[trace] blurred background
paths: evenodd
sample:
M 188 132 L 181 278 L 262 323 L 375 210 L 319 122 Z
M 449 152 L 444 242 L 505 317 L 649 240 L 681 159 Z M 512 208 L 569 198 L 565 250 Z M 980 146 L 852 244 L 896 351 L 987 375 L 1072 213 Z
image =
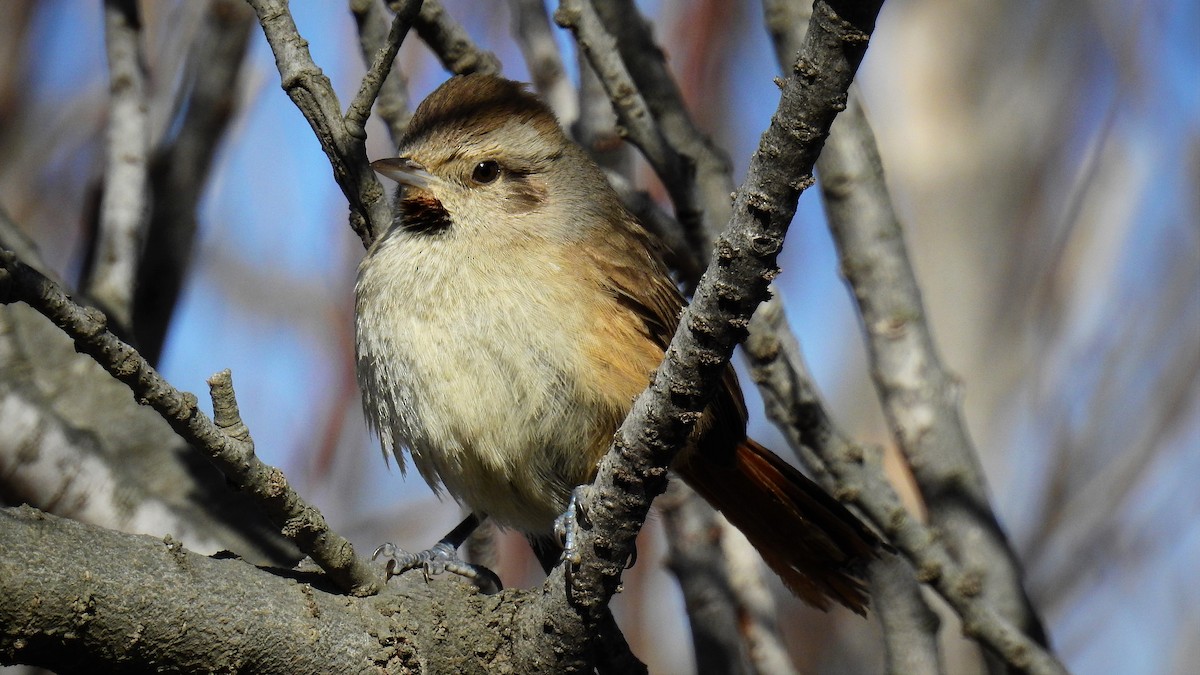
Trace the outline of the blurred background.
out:
M 889 0 L 858 78 L 942 356 L 963 383 L 966 417 L 985 467 L 995 508 L 1026 568 L 1028 588 L 1061 658 L 1077 673 L 1191 673 L 1200 656 L 1200 260 L 1200 6 L 1187 0 L 1053 0 L 1039 4 Z M 362 551 L 388 540 L 413 550 L 430 546 L 462 517 L 456 504 L 438 501 L 419 477 L 384 468 L 377 441 L 364 428 L 353 372 L 352 285 L 363 247 L 347 225 L 347 204 L 307 123 L 281 90 L 270 49 L 254 24 L 227 126 L 199 201 L 197 243 L 158 365 L 174 386 L 205 396 L 205 377 L 231 367 L 244 417 L 264 461 L 276 465 Z M 101 2 L 79 0 L 0 2 L 0 204 L 65 280 L 78 284 L 104 158 L 108 84 Z M 775 59 L 757 2 L 642 2 L 697 121 L 731 155 L 739 181 L 778 100 Z M 810 366 L 837 420 L 860 440 L 892 447 L 866 368 L 861 332 L 825 226 L 818 190 L 803 194 L 777 280 Z M 663 564 L 658 524 L 650 522 L 617 609 L 635 651 L 659 674 L 694 671 L 681 597 Z M 142 3 L 151 141 L 169 137 L 181 112 L 172 108 L 187 51 L 208 3 L 159 0 Z M 879 670 L 872 624 L 845 613 L 828 616 L 803 608 L 777 586 L 781 624 L 801 670 L 825 673 Z M 291 4 L 299 28 L 345 107 L 365 70 L 352 15 L 342 3 L 297 0 Z M 507 4 L 446 0 L 445 5 L 481 46 L 498 54 L 508 78 L 529 79 L 512 36 Z M 397 58 L 415 103 L 448 76 L 414 34 Z M 498 570 L 508 585 L 535 585 L 541 576 L 520 538 L 501 539 Z M 368 125 L 372 159 L 391 154 L 382 123 Z M 975 672 L 971 664 L 950 635 L 947 672 Z M 781 449 L 781 439 L 756 410 L 750 433 Z M 570 37 L 556 28 L 573 79 L 577 77 Z

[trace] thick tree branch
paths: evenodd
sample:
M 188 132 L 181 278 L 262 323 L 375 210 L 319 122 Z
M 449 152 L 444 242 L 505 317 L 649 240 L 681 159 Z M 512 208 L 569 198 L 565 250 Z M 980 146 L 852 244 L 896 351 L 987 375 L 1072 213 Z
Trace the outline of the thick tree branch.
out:
M 804 48 L 793 74 L 784 82 L 780 105 L 751 162 L 749 173 L 735 200 L 733 221 L 717 242 L 714 257 L 648 390 L 638 398 L 582 500 L 585 523 L 578 536 L 583 560 L 577 565 L 561 565 L 550 573 L 542 599 L 530 609 L 541 632 L 528 637 L 529 648 L 561 654 L 563 668 L 579 667 L 579 647 L 574 641 L 590 635 L 615 590 L 652 499 L 664 491 L 668 466 L 685 441 L 716 386 L 736 343 L 743 338 L 753 310 L 767 295 L 767 285 L 776 272 L 775 260 L 802 190 L 812 184 L 811 171 L 834 116 L 845 104 L 845 94 L 865 51 L 881 2 L 819 3 Z
M 182 438 L 203 451 L 236 487 L 255 495 L 268 515 L 301 550 L 313 557 L 342 589 L 355 594 L 365 594 L 377 591 L 379 580 L 378 571 L 356 556 L 350 543 L 329 529 L 319 511 L 304 501 L 288 484 L 282 472 L 261 462 L 253 453 L 253 446 L 248 437 L 232 435 L 198 409 L 195 395 L 177 390 L 165 381 L 136 350 L 119 340 L 106 329 L 106 317 L 97 310 L 78 305 L 56 284 L 21 262 L 9 251 L 0 250 L 0 303 L 21 300 L 46 316 L 74 340 L 77 350 L 92 357 L 114 377 L 129 386 L 137 400 L 158 412 Z M 214 387 L 214 410 L 230 410 L 219 374 Z
M 31 663 L 61 672 L 152 673 L 167 667 L 176 672 L 250 672 L 263 674 L 423 672 L 434 673 L 491 672 L 507 668 L 508 672 L 531 672 L 514 663 L 511 623 L 533 594 L 519 590 L 483 597 L 467 584 L 428 584 L 417 575 L 393 581 L 384 593 L 366 598 L 347 597 L 324 585 L 326 578 L 315 571 L 263 570 L 235 558 L 209 558 L 188 551 L 170 537 L 119 534 L 22 507 L 0 509 L 0 621 L 0 663 Z
M 332 166 L 334 177 L 350 205 L 350 225 L 367 247 L 391 222 L 391 207 L 385 198 L 385 193 L 369 164 L 365 150 L 365 134 L 358 128 L 354 134 L 346 125 L 335 93 L 329 80 L 311 58 L 306 41 L 299 34 L 287 4 L 282 0 L 247 0 L 255 11 L 276 60 L 283 88 L 308 121 Z
M 927 507 L 931 523 L 946 534 L 948 547 L 965 568 L 984 578 L 980 597 L 1039 643 L 1047 644 L 1043 626 L 1023 587 L 1020 565 L 990 505 L 981 467 L 960 411 L 960 384 L 945 369 L 935 348 L 918 287 L 904 244 L 901 225 L 891 206 L 874 137 L 854 96 L 818 164 L 826 210 L 843 269 L 859 308 L 867 338 L 873 379 L 894 437 L 907 459 Z

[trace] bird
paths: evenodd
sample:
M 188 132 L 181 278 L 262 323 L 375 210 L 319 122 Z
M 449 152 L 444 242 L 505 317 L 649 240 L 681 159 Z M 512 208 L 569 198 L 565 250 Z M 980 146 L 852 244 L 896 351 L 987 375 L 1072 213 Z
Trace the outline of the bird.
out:
M 370 246 L 359 267 L 355 285 L 356 372 L 367 422 L 378 433 L 385 456 L 392 452 L 403 471 L 405 453 L 436 493 L 448 493 L 472 514 L 440 547 L 440 561 L 449 561 L 472 527 L 485 518 L 526 534 L 546 567 L 553 565 L 554 527 L 577 486 L 590 482 L 617 429 L 661 361 L 685 303 L 661 257 L 662 245 L 626 209 L 599 166 L 565 134 L 551 110 L 522 84 L 493 75 L 473 74 L 450 77 L 418 105 L 394 156 L 372 162 L 373 169 L 398 183 L 393 222 Z M 719 389 L 671 469 L 742 532 L 793 594 L 817 608 L 830 609 L 833 600 L 863 615 L 868 603 L 862 572 L 879 548 L 879 538 L 848 509 L 795 468 L 746 435 L 746 406 L 734 371 L 727 366 Z

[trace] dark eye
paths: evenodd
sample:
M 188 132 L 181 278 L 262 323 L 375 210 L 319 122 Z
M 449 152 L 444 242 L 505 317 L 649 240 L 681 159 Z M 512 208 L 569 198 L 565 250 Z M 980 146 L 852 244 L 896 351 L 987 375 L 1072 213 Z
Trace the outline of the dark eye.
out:
M 499 177 L 500 173 L 500 165 L 495 160 L 486 160 L 478 163 L 475 167 L 472 174 L 472 179 L 475 183 L 482 184 L 491 183 Z

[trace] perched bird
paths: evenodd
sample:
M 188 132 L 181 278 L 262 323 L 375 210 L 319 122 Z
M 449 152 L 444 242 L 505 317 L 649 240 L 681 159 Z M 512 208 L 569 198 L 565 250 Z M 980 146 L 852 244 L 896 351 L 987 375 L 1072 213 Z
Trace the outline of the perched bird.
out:
M 591 480 L 618 427 L 662 358 L 685 304 L 659 256 L 657 242 L 623 206 L 599 167 L 563 133 L 551 110 L 519 83 L 479 74 L 450 78 L 419 105 L 399 146 L 398 157 L 374 162 L 376 171 L 399 182 L 394 223 L 371 246 L 359 268 L 355 291 L 357 372 L 367 420 L 404 467 L 403 450 L 436 492 L 443 489 L 474 512 L 473 522 L 485 517 L 524 533 L 542 550 L 575 487 Z M 794 594 L 813 605 L 828 609 L 831 598 L 862 614 L 867 599 L 856 571 L 875 551 L 878 539 L 834 498 L 745 434 L 746 412 L 734 370 L 727 368 L 722 385 L 672 469 L 743 532 Z M 459 536 L 441 547 L 443 558 L 462 542 Z

